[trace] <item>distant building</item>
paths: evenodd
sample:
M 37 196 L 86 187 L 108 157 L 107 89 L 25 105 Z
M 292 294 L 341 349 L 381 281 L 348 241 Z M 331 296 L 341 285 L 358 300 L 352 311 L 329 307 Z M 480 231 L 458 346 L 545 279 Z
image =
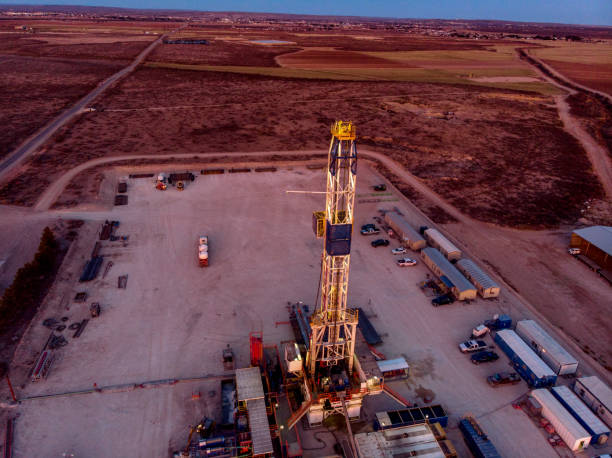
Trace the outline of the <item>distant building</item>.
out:
M 587 228 L 575 230 L 571 236 L 570 246 L 574 248 L 580 248 L 581 254 L 587 257 L 599 265 L 603 269 L 608 270 L 612 270 L 612 226 L 593 226 Z

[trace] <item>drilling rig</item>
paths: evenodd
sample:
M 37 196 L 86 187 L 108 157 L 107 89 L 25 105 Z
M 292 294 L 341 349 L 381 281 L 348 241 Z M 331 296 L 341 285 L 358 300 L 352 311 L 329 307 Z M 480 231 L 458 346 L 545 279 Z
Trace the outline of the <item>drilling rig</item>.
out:
M 305 413 L 311 426 L 319 425 L 328 416 L 335 413 L 343 414 L 347 419 L 359 417 L 363 396 L 382 391 L 381 381 L 376 377 L 368 377 L 362 368 L 359 359 L 355 357 L 355 347 L 357 339 L 358 311 L 347 307 L 347 300 L 352 229 L 353 225 L 357 167 L 357 156 L 355 126 L 350 122 L 336 121 L 331 128 L 332 136 L 329 151 L 326 178 L 326 205 L 324 215 L 324 246 L 321 271 L 320 304 L 309 318 L 310 332 L 305 364 L 303 389 L 304 401 L 299 410 L 295 412 L 287 425 L 291 428 Z

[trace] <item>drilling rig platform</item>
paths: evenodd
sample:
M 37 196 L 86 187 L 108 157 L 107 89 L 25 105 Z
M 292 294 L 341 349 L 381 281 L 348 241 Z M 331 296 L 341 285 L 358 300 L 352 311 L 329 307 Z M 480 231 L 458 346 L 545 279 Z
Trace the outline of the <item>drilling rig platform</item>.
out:
M 286 425 L 291 429 L 305 414 L 310 426 L 320 425 L 329 416 L 336 413 L 343 414 L 347 421 L 359 418 L 363 399 L 366 395 L 382 393 L 382 377 L 358 327 L 358 310 L 347 306 L 351 241 L 355 209 L 354 205 L 357 170 L 357 156 L 355 126 L 350 122 L 337 121 L 332 125 L 326 177 L 326 204 L 324 212 L 314 212 L 323 217 L 324 243 L 321 265 L 320 298 L 311 314 L 300 304 L 290 311 L 297 341 L 304 343 L 300 347 L 305 354 L 305 358 L 292 352 L 289 358 L 285 352 L 285 364 L 288 372 L 293 374 L 301 392 L 302 403 L 294 412 Z

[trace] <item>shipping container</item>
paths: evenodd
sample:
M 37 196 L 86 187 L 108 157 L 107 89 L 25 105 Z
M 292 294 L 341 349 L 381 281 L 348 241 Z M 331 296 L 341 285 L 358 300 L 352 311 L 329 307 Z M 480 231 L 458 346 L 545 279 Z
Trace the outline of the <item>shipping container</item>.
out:
M 461 258 L 461 252 L 458 248 L 436 229 L 430 228 L 424 231 L 425 238 L 431 246 L 437 249 L 449 260 L 457 260 Z
M 459 271 L 456 267 L 452 264 L 435 248 L 428 247 L 421 250 L 421 259 L 438 278 L 445 276 L 451 284 L 451 291 L 457 300 L 475 299 L 477 295 L 477 290 Z
M 395 212 L 386 212 L 384 218 L 389 227 L 399 236 L 401 243 L 414 251 L 420 250 L 426 246 L 426 241 L 402 216 Z
M 468 259 L 460 259 L 455 265 L 465 276 L 469 280 L 476 286 L 479 294 L 484 298 L 498 297 L 500 293 L 500 286 L 494 281 L 478 266 L 472 261 Z
M 459 421 L 459 428 L 462 433 L 467 446 L 476 458 L 501 458 L 501 456 L 475 419 L 471 417 L 466 417 Z
M 612 428 L 612 389 L 596 376 L 589 376 L 576 379 L 573 389 L 574 391 L 608 426 Z
M 578 366 L 578 361 L 567 352 L 564 348 L 533 320 L 523 320 L 516 323 L 516 332 L 553 370 L 557 375 L 575 374 Z
M 424 423 L 439 423 L 446 428 L 448 421 L 448 417 L 441 405 L 433 405 L 425 407 L 416 407 L 400 410 L 396 410 L 376 413 L 376 418 L 374 422 L 374 427 L 376 430 L 381 429 L 388 429 Z
M 588 433 L 592 436 L 591 443 L 603 444 L 606 443 L 610 435 L 610 429 L 581 401 L 579 397 L 566 386 L 552 387 L 552 394 L 572 415 Z
M 541 387 L 552 386 L 556 383 L 557 376 L 552 370 L 518 335 L 515 331 L 508 329 L 504 329 L 496 332 L 494 340 L 509 358 L 513 367 L 529 385 L 537 388 Z
M 590 435 L 553 395 L 548 389 L 536 389 L 531 392 L 531 396 L 535 398 L 542 407 L 541 415 L 551 423 L 557 433 L 572 451 L 579 451 L 588 447 L 591 439 Z

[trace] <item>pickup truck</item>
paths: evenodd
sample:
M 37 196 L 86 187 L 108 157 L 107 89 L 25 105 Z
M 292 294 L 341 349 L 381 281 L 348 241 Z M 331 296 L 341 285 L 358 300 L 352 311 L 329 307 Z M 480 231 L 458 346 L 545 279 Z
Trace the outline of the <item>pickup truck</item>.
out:
M 520 383 L 521 379 L 517 373 L 511 372 L 499 372 L 501 373 L 496 373 L 488 377 L 487 380 L 488 384 L 495 387 L 497 386 L 509 384 L 514 385 Z
M 478 365 L 479 363 L 486 362 L 490 362 L 495 361 L 499 358 L 498 354 L 493 351 L 489 351 L 485 350 L 486 351 L 481 351 L 472 355 L 471 358 L 471 362 L 474 364 Z
M 361 231 L 359 232 L 363 235 L 373 235 L 378 234 L 381 232 L 380 231 L 376 226 L 372 225 L 365 227 L 367 226 L 362 227 Z
M 465 353 L 478 351 L 487 349 L 488 345 L 484 341 L 480 340 L 469 340 L 459 344 L 459 348 L 461 352 Z

